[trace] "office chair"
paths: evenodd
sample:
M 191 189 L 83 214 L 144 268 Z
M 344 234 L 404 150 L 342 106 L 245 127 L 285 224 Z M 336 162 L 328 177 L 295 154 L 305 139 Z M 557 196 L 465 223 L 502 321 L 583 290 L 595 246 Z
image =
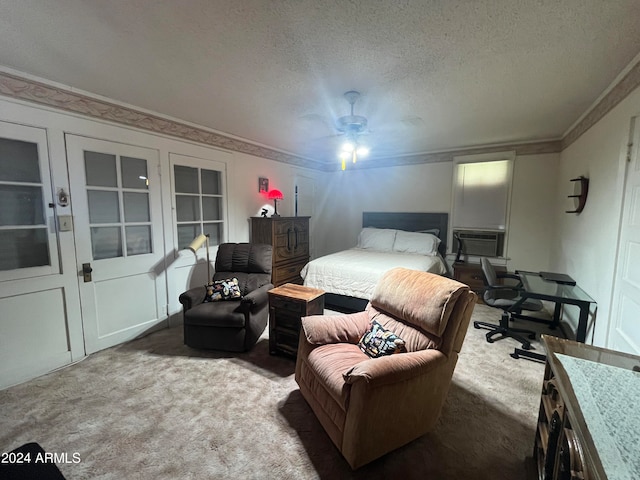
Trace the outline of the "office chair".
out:
M 544 307 L 538 299 L 527 299 L 514 310 L 511 310 L 514 305 L 522 299 L 519 294 L 520 280 L 517 275 L 506 273 L 497 274 L 488 259 L 484 257 L 480 259 L 484 282 L 486 287 L 483 296 L 484 302 L 489 306 L 503 310 L 499 325 L 486 322 L 474 321 L 474 328 L 490 329 L 486 336 L 487 342 L 493 343 L 495 335 L 502 335 L 498 338 L 511 337 L 522 344 L 522 349 L 527 350 L 531 349 L 531 344 L 525 335 L 530 339 L 535 339 L 535 331 L 509 327 L 509 321 L 511 317 L 528 319 L 526 315 L 521 315 L 522 310 L 533 311 L 539 311 Z M 506 285 L 498 283 L 500 278 L 510 278 L 518 281 L 518 285 Z

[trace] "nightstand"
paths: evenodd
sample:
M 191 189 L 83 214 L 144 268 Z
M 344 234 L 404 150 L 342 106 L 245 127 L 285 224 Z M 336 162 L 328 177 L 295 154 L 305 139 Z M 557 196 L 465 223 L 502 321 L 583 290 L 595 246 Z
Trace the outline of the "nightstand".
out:
M 454 279 L 469 286 L 471 290 L 479 294 L 480 299 L 485 288 L 481 266 L 479 263 L 469 263 L 457 262 L 453 264 L 454 275 Z M 494 266 L 496 273 L 506 273 L 507 269 L 503 266 Z
M 297 353 L 298 342 L 302 317 L 324 313 L 324 291 L 296 284 L 287 283 L 269 291 L 269 349 L 271 354 L 281 353 L 295 357 Z

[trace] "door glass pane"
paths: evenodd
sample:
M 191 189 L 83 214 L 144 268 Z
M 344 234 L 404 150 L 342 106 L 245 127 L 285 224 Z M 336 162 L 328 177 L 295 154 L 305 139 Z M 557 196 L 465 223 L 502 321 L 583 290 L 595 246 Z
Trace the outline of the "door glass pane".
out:
M 219 195 L 221 194 L 220 181 L 220 172 L 211 170 L 204 170 L 204 168 L 201 172 L 202 182 L 202 194 L 210 194 Z
M 140 193 L 124 192 L 123 195 L 124 210 L 125 222 L 146 222 L 150 221 L 148 194 L 146 193 Z
M 209 234 L 210 238 L 209 241 L 211 246 L 218 245 L 222 243 L 223 233 L 223 225 L 220 223 L 206 223 L 203 225 L 204 235 Z
M 91 186 L 117 187 L 116 156 L 111 154 L 106 154 L 97 152 L 85 151 L 84 154 L 85 165 L 86 185 Z
M 93 258 L 95 260 L 110 258 L 121 257 L 123 256 L 122 248 L 121 231 L 121 227 L 91 227 L 91 238 Z
M 0 185 L 0 225 L 4 226 L 15 225 L 42 225 L 46 222 L 44 220 L 42 187 L 10 185 Z
M 120 221 L 120 216 L 118 198 L 118 192 L 103 191 L 87 190 L 89 214 L 90 223 L 116 223 Z
M 184 221 L 194 221 L 201 219 L 200 212 L 199 197 L 180 195 L 176 195 L 176 211 L 177 221 L 181 222 Z
M 147 164 L 146 160 L 122 156 L 121 159 L 122 185 L 125 188 L 148 189 L 148 185 Z
M 0 138 L 0 181 L 26 182 L 33 183 L 40 183 L 41 181 L 38 158 L 38 149 L 37 144 L 23 141 Z
M 177 193 L 199 193 L 198 182 L 198 170 L 195 168 L 175 165 L 174 168 L 175 189 Z
M 47 228 L 35 228 L 31 229 L 0 230 L 0 270 L 9 270 L 32 267 L 50 265 L 47 232 Z
M 203 216 L 203 220 L 207 221 L 216 220 L 221 220 L 221 211 L 222 199 L 219 197 L 203 197 L 202 200 Z
M 195 237 L 200 234 L 200 224 L 188 224 L 186 225 L 179 225 L 177 228 L 179 249 L 181 250 L 188 247 Z
M 152 252 L 151 239 L 151 230 L 150 226 L 127 226 L 125 229 L 126 241 L 127 255 L 134 255 L 150 253 Z

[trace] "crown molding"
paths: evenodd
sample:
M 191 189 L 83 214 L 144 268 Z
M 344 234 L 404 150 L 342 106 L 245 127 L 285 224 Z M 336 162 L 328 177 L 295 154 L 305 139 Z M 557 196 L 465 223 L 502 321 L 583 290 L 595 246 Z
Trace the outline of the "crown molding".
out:
M 350 169 L 361 169 L 422 164 L 427 163 L 451 162 L 458 156 L 502 152 L 508 150 L 515 151 L 516 156 L 545 154 L 550 153 L 561 153 L 562 141 L 558 139 L 532 142 L 500 144 L 471 147 L 457 149 L 437 152 L 430 152 L 419 154 L 397 157 L 375 158 L 357 163 L 353 166 L 349 166 Z M 339 170 L 339 164 L 337 163 L 331 170 Z
M 106 121 L 208 145 L 219 148 L 312 169 L 324 169 L 324 163 L 266 147 L 179 121 L 143 111 L 132 107 L 118 104 L 76 92 L 69 88 L 55 86 L 0 71 L 0 94 L 15 99 L 31 102 Z
M 0 95 L 15 99 L 38 104 L 102 120 L 212 146 L 234 152 L 242 153 L 301 167 L 328 172 L 338 171 L 340 162 L 325 162 L 314 160 L 253 143 L 185 122 L 110 101 L 75 91 L 70 87 L 49 84 L 22 76 L 0 71 Z M 495 152 L 505 150 L 515 150 L 518 156 L 560 152 L 569 146 L 640 85 L 640 61 L 635 63 L 585 114 L 560 140 L 553 140 L 481 146 L 395 157 L 372 159 L 356 164 L 353 168 L 359 169 L 444 162 L 452 161 L 455 156 Z
M 564 136 L 562 140 L 562 149 L 565 149 L 574 142 L 608 113 L 617 105 L 636 89 L 640 86 L 640 61 L 636 61 L 634 65 L 628 69 L 616 83 L 611 87 L 609 91 L 598 100 L 595 103 L 585 114 Z

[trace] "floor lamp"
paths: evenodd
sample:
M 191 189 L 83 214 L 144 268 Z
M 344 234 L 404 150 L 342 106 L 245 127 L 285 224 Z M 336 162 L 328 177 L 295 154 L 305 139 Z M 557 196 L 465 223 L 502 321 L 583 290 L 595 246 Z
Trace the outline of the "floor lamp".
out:
M 208 277 L 207 284 L 211 284 L 212 281 L 211 270 L 209 252 L 209 235 L 201 234 L 193 240 L 187 248 L 196 254 L 197 250 L 203 246 L 201 245 L 206 245 L 207 272 Z

